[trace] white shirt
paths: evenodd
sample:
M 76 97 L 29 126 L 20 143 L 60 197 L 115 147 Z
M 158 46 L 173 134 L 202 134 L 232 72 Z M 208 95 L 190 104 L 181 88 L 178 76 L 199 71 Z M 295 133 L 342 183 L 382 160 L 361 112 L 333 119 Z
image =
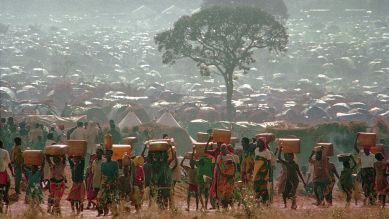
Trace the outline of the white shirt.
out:
M 95 154 L 96 152 L 96 144 L 97 144 L 96 140 L 98 133 L 98 128 L 96 127 L 87 127 L 85 135 L 86 133 L 87 147 L 87 154 Z
M 70 139 L 73 140 L 85 140 L 86 142 L 87 138 L 86 135 L 86 131 L 83 127 L 79 127 L 73 131 L 70 136 Z
M 375 156 L 375 155 L 371 153 L 368 155 L 365 154 L 363 150 L 361 150 L 359 154 L 360 154 L 361 164 L 361 168 L 373 168 L 374 166 L 374 162 L 376 161 Z
M 10 157 L 8 151 L 0 148 L 0 172 L 3 172 L 7 170 L 5 169 L 7 169 L 10 162 Z
M 263 151 L 259 151 L 259 148 L 256 148 L 255 151 L 255 155 L 258 156 L 265 158 L 270 161 L 272 159 L 272 155 L 270 151 L 267 149 L 266 149 Z

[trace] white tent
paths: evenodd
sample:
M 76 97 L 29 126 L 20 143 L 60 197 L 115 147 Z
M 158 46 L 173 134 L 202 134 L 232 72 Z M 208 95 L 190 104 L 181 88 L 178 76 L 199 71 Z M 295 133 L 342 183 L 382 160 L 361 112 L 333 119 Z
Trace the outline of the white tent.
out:
M 140 120 L 134 112 L 130 111 L 129 111 L 126 116 L 122 119 L 118 125 L 121 130 L 124 130 L 122 129 L 126 128 L 130 129 L 136 126 L 138 126 L 142 124 Z
M 157 121 L 156 123 L 164 126 L 171 127 L 178 127 L 182 128 L 181 127 L 178 123 L 174 118 L 170 112 L 165 112 Z

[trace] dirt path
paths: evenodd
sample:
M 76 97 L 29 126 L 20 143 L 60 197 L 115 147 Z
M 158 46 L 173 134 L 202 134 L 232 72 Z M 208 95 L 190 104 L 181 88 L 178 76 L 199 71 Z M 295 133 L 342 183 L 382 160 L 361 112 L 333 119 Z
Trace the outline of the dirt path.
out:
M 309 214 L 312 212 L 320 213 L 321 215 L 332 214 L 335 210 L 333 209 L 345 209 L 345 196 L 335 188 L 334 193 L 333 207 L 318 207 L 313 205 L 314 201 L 313 197 L 302 195 L 302 188 L 300 188 L 297 200 L 298 210 L 296 211 L 291 211 L 290 209 L 291 201 L 288 202 L 288 208 L 284 208 L 281 197 L 279 195 L 275 196 L 274 201 L 271 208 L 279 213 L 285 213 L 287 216 L 294 212 L 299 213 L 303 212 Z M 195 206 L 195 200 L 191 199 L 191 205 L 190 212 L 185 211 L 186 207 L 186 184 L 180 183 L 176 186 L 174 199 L 177 211 L 181 215 L 189 215 L 194 217 L 198 214 L 205 216 L 213 216 L 217 215 L 224 219 L 229 216 L 232 216 L 231 212 L 227 213 L 221 213 L 214 210 L 200 211 L 196 213 Z M 18 197 L 15 193 L 12 184 L 11 187 L 11 204 L 8 209 L 7 215 L 12 218 L 19 217 L 26 217 L 26 213 L 29 209 L 28 205 L 24 203 L 24 192 Z M 68 181 L 66 190 L 61 203 L 62 215 L 63 217 L 72 218 L 75 216 L 71 211 L 70 204 L 66 199 L 72 183 Z M 368 211 L 378 211 L 379 207 L 378 206 L 368 207 L 364 206 L 361 200 L 358 205 L 352 204 L 347 211 L 351 210 L 359 216 L 363 216 Z M 170 212 L 161 212 L 155 207 L 149 208 L 148 203 L 148 199 L 144 203 L 143 208 L 139 217 L 147 217 L 158 218 L 158 214 L 166 214 Z M 79 216 L 86 218 L 95 218 L 97 214 L 97 210 L 89 210 L 85 209 Z M 41 205 L 44 217 L 49 216 L 45 213 L 47 208 L 47 201 L 48 191 L 45 191 L 45 203 Z M 126 216 L 136 216 L 134 206 L 130 206 L 131 212 L 121 212 Z M 243 206 L 239 207 L 235 205 L 232 211 L 237 212 L 243 212 Z M 67 170 L 66 172 L 67 178 L 71 180 L 71 178 Z M 85 208 L 87 203 L 85 200 L 84 204 Z M 308 219 L 318 219 L 317 217 Z

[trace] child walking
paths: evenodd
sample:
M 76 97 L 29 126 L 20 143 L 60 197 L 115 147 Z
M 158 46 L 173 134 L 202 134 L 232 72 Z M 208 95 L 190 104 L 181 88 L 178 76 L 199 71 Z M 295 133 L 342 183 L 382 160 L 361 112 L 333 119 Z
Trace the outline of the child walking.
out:
M 350 160 L 353 162 L 353 166 L 351 166 L 349 160 L 343 161 L 343 169 L 339 178 L 341 188 L 346 194 L 346 207 L 349 207 L 352 197 L 352 193 L 354 185 L 353 178 L 352 173 L 353 175 L 353 170 L 356 164 L 356 163 L 353 157 L 351 156 Z
M 74 213 L 76 207 L 77 214 L 79 214 L 82 210 L 83 212 L 83 203 L 85 195 L 84 173 L 84 171 L 85 161 L 83 157 L 79 157 L 78 156 L 74 157 L 69 157 L 69 163 L 71 168 L 73 184 L 67 199 L 71 204 L 71 208 Z
M 294 160 L 294 154 L 292 153 L 285 153 L 284 156 L 285 160 L 284 161 L 281 157 L 282 147 L 281 150 L 278 155 L 278 159 L 280 163 L 284 166 L 284 169 L 286 173 L 286 177 L 285 184 L 282 190 L 282 195 L 285 207 L 286 209 L 287 205 L 287 199 L 291 199 L 292 201 L 291 209 L 297 209 L 296 196 L 297 189 L 299 182 L 299 176 L 302 181 L 305 187 L 306 184 L 300 170 L 298 165 Z
M 144 190 L 145 184 L 145 175 L 143 167 L 144 163 L 144 160 L 142 156 L 136 156 L 134 159 L 135 170 L 134 179 L 134 185 L 132 197 L 131 199 L 134 205 L 137 212 L 139 211 L 142 205 L 143 201 Z
M 190 209 L 190 199 L 192 195 L 194 195 L 196 200 L 196 210 L 198 210 L 199 195 L 198 190 L 198 185 L 196 181 L 197 175 L 197 168 L 195 168 L 195 162 L 192 157 L 192 159 L 190 159 L 190 167 L 186 166 L 183 165 L 183 163 L 186 159 L 184 158 L 181 162 L 180 164 L 183 169 L 185 169 L 185 170 L 188 175 L 188 181 L 187 200 L 187 206 L 186 210 L 189 211 Z M 204 206 L 203 202 L 202 204 L 201 202 L 202 206 Z

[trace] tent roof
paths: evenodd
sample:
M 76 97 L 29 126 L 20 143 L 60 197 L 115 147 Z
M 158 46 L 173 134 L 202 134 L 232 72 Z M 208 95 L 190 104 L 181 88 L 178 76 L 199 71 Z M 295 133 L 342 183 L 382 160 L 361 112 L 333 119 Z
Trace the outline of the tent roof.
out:
M 140 120 L 137 116 L 133 111 L 129 111 L 126 116 L 122 119 L 118 125 L 120 129 L 128 128 L 129 129 L 142 124 Z
M 178 123 L 174 118 L 170 112 L 165 112 L 157 121 L 156 123 L 162 125 L 169 127 L 178 127 L 182 128 L 181 127 Z

